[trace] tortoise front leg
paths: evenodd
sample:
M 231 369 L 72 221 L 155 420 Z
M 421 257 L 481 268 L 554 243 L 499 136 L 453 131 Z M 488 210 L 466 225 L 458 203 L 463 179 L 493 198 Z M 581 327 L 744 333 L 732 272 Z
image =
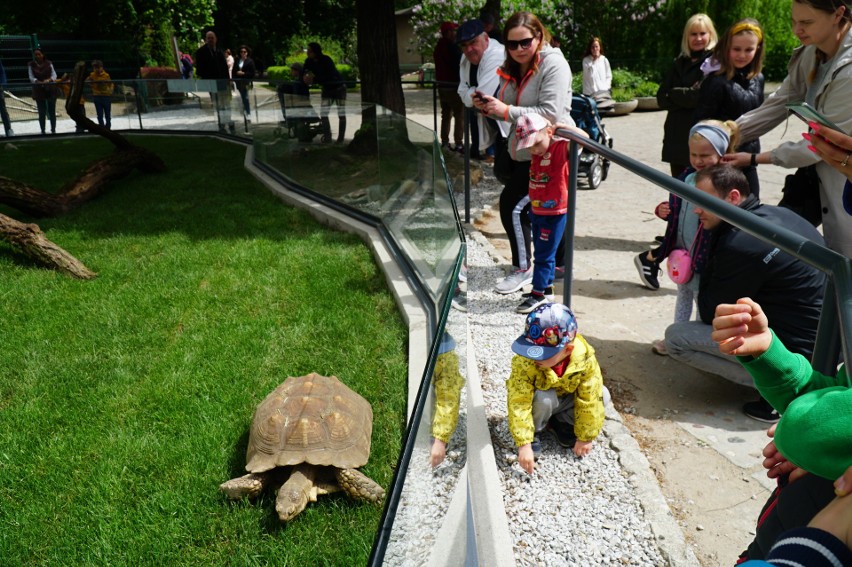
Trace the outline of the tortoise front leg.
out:
M 276 501 L 276 509 L 282 522 L 287 522 L 303 511 L 308 502 L 316 499 L 314 491 L 314 479 L 316 472 L 315 466 L 303 463 L 294 467 L 289 478 L 280 488 Z
M 268 472 L 263 473 L 252 473 L 236 478 L 230 480 L 220 484 L 219 488 L 230 500 L 238 500 L 246 497 L 250 499 L 256 498 L 263 490 L 270 478 Z
M 385 492 L 383 488 L 374 481 L 356 469 L 338 469 L 336 472 L 336 478 L 342 489 L 353 498 L 373 502 L 379 502 L 384 498 Z

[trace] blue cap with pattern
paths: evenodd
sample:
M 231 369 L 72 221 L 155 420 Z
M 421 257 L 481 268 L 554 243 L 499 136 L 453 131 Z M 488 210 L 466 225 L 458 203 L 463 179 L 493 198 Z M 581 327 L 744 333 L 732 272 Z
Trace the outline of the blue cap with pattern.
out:
M 578 327 L 576 319 L 571 309 L 562 304 L 556 303 L 548 303 L 540 306 L 527 315 L 524 333 L 516 339 L 512 346 L 512 351 L 523 357 L 538 361 L 548 359 L 559 353 L 563 348 L 575 338 Z

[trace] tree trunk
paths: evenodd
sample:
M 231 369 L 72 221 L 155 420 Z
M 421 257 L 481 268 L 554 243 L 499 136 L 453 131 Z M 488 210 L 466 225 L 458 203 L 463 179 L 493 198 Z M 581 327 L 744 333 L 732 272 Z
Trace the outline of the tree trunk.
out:
M 0 236 L 29 257 L 42 264 L 79 279 L 94 279 L 96 275 L 78 260 L 63 249 L 48 239 L 36 224 L 24 224 L 0 213 Z
M 359 68 L 362 84 L 361 89 L 363 101 L 379 104 L 401 115 L 405 115 L 405 105 L 399 67 L 394 10 L 394 3 L 383 0 L 356 0 L 356 10 L 358 26 L 357 37 Z

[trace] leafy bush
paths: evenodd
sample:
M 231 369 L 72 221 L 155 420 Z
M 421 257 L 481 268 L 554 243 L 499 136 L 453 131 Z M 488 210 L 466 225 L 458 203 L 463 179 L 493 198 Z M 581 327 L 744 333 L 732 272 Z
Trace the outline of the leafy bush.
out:
M 268 81 L 273 82 L 292 81 L 289 64 L 285 66 L 272 66 L 267 68 L 266 73 L 266 77 Z M 358 77 L 356 68 L 346 64 L 336 64 L 337 70 L 348 83 L 352 83 L 356 82 Z M 288 63 L 298 62 L 295 59 Z
M 636 97 L 656 97 L 656 94 L 659 88 L 659 84 L 655 82 L 651 81 L 643 81 L 636 88 L 634 92 Z

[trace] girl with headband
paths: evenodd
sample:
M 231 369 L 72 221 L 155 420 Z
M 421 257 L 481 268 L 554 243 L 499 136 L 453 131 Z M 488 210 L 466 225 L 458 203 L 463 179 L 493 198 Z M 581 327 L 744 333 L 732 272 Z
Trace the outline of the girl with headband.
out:
M 643 273 L 643 263 L 652 263 L 656 265 L 669 258 L 669 275 L 677 285 L 674 323 L 687 322 L 692 318 L 694 300 L 698 289 L 699 273 L 706 262 L 709 239 L 705 233 L 691 203 L 671 193 L 668 201 L 660 203 L 655 210 L 656 215 L 667 222 L 665 237 L 659 248 L 641 253 L 633 260 L 646 287 L 650 287 Z M 705 120 L 692 127 L 688 139 L 690 166 L 679 179 L 695 187 L 695 176 L 697 172 L 719 164 L 723 156 L 739 143 L 739 133 L 736 124 L 732 121 Z M 652 342 L 652 352 L 661 355 L 668 355 L 665 339 Z M 681 263 L 677 268 L 673 268 L 675 262 Z

